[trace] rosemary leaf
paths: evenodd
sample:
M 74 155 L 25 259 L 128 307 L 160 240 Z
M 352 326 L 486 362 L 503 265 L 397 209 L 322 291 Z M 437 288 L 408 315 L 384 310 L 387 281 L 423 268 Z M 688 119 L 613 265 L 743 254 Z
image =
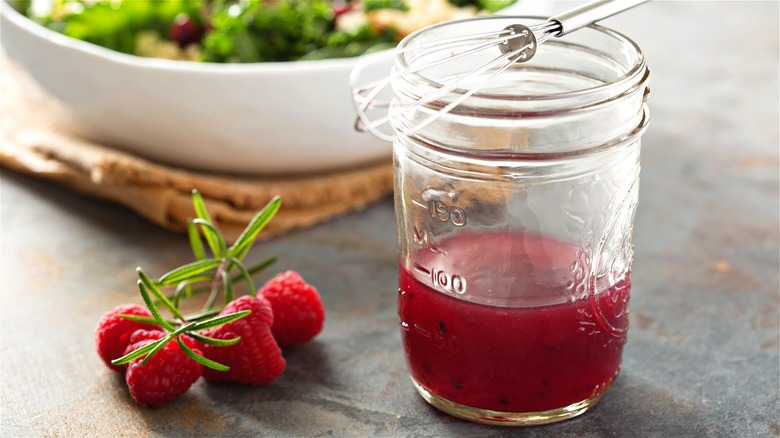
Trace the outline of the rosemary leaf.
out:
M 231 248 L 228 251 L 228 255 L 235 257 L 242 260 L 251 248 L 258 234 L 277 213 L 281 205 L 281 198 L 276 196 L 259 212 L 253 218 Z
M 250 314 L 251 310 L 242 311 L 226 315 L 220 316 L 207 320 L 194 323 L 192 330 L 199 330 L 211 328 L 219 326 L 237 320 L 246 316 Z
M 206 258 L 206 254 L 200 235 L 196 226 L 190 218 L 187 224 L 187 230 L 190 243 L 193 253 L 197 260 L 201 260 Z
M 252 296 L 256 296 L 256 289 L 253 281 L 249 272 L 243 264 L 239 259 L 235 257 L 231 257 L 229 260 L 237 267 L 248 286 Z
M 218 283 L 214 282 L 211 286 L 211 291 L 204 305 L 204 310 L 209 310 L 213 308 L 216 302 L 218 296 L 219 290 Z
M 172 331 L 174 330 L 174 326 L 170 324 L 163 318 L 154 302 L 146 289 L 145 285 L 143 280 L 138 280 L 137 283 L 139 290 L 146 305 L 156 321 L 159 324 L 167 330 Z
M 221 235 L 212 224 L 211 218 L 207 210 L 202 195 L 196 190 L 192 190 L 193 205 L 198 218 L 193 220 L 194 224 L 202 225 L 203 233 L 215 257 L 221 257 L 224 253 L 222 250 L 225 246 Z M 220 240 L 223 241 L 223 245 L 220 245 Z
M 223 310 L 223 306 L 219 308 L 215 308 L 191 314 L 186 316 L 186 321 L 197 321 L 204 318 L 208 318 L 217 315 Z
M 178 284 L 174 293 L 171 299 L 173 304 L 178 309 L 182 300 L 186 296 L 188 290 L 191 290 L 191 284 L 188 280 L 184 280 Z
M 183 315 L 157 287 L 143 270 L 139 266 L 136 270 L 142 282 L 162 305 L 166 307 L 176 318 L 183 320 Z M 150 308 L 153 314 L 156 310 L 156 307 L 151 299 L 146 303 L 149 306 L 155 306 L 155 311 Z M 164 324 L 162 324 L 167 330 L 173 330 Z M 146 301 L 147 297 L 145 295 L 144 300 Z
M 130 314 L 120 314 L 119 316 L 120 318 L 132 321 L 151 324 L 160 325 L 158 321 L 154 317 L 150 317 Z M 173 321 L 166 320 L 169 324 L 173 325 L 177 322 Z
M 154 344 L 155 346 L 146 356 L 142 361 L 140 365 L 145 366 L 147 362 L 151 359 L 151 357 L 155 354 L 160 350 L 165 347 L 165 345 L 173 339 L 174 335 L 172 332 Z
M 161 339 L 138 349 L 131 352 L 119 358 L 113 360 L 110 362 L 114 365 L 120 365 L 128 363 L 133 360 L 137 358 L 142 356 L 150 351 L 155 348 L 156 344 L 162 341 Z
M 229 264 L 222 278 L 223 282 L 223 286 L 225 294 L 225 304 L 227 304 L 233 300 L 234 296 L 234 291 L 233 287 L 232 280 L 229 274 Z
M 184 353 L 195 361 L 199 363 L 204 366 L 220 371 L 228 371 L 230 368 L 226 366 L 202 356 L 197 354 L 192 350 L 182 341 L 180 337 L 177 337 L 177 341 L 181 349 Z
M 264 270 L 278 260 L 277 256 L 272 256 L 268 258 L 257 264 L 251 267 L 247 269 L 250 275 L 254 275 Z
M 239 336 L 229 339 L 221 339 L 213 338 L 202 335 L 195 332 L 193 332 L 188 334 L 188 335 L 201 342 L 209 345 L 218 346 L 229 346 L 237 344 L 242 338 Z
M 210 259 L 199 260 L 181 266 L 170 271 L 159 278 L 158 283 L 162 285 L 169 285 L 176 284 L 184 280 L 187 280 L 195 277 L 218 266 L 221 262 L 221 259 Z

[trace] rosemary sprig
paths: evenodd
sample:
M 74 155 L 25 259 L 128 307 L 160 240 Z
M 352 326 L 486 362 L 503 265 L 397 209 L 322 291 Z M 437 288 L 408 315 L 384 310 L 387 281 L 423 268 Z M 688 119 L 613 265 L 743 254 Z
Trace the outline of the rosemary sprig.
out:
M 232 322 L 248 315 L 249 310 L 220 316 L 225 305 L 235 298 L 235 283 L 244 281 L 253 297 L 256 292 L 252 275 L 262 271 L 276 261 L 276 257 L 271 257 L 249 268 L 245 266 L 243 260 L 253 245 L 258 235 L 278 211 L 282 200 L 277 196 L 255 215 L 230 248 L 208 213 L 204 200 L 197 190 L 192 190 L 194 209 L 197 217 L 188 221 L 187 233 L 192 252 L 196 260 L 171 270 L 156 279 L 149 277 L 141 267 L 137 268 L 138 280 L 137 285 L 142 297 L 152 316 L 121 315 L 126 319 L 159 325 L 167 332 L 165 336 L 111 362 L 117 366 L 142 357 L 141 365 L 145 364 L 153 355 L 175 339 L 183 352 L 198 363 L 217 370 L 226 371 L 228 367 L 200 355 L 186 345 L 181 336 L 186 335 L 206 344 L 218 346 L 230 346 L 240 342 L 240 337 L 229 339 L 214 339 L 197 332 Z M 211 292 L 200 312 L 184 316 L 180 310 L 181 303 L 188 298 L 205 291 Z M 173 320 L 164 318 L 157 306 L 164 307 L 173 316 Z M 173 294 L 166 295 L 161 288 L 175 287 Z M 220 294 L 224 300 L 224 305 L 216 306 Z M 193 287 L 206 282 L 208 286 Z M 206 250 L 206 245 L 211 253 L 210 257 Z

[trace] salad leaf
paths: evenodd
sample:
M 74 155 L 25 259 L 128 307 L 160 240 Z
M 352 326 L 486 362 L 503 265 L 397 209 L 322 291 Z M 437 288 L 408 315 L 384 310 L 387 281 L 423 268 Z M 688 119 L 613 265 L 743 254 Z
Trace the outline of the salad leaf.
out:
M 458 7 L 474 6 L 479 10 L 483 10 L 494 13 L 515 3 L 517 0 L 446 0 L 451 4 Z
M 212 31 L 207 34 L 203 41 L 203 60 L 210 62 L 243 62 L 292 61 L 317 48 L 323 46 L 333 18 L 331 3 L 326 0 L 290 0 L 266 5 L 261 2 L 233 3 L 225 1 L 214 2 L 212 12 Z
M 476 5 L 478 9 L 488 11 L 486 12 L 494 13 L 510 6 L 516 2 L 516 0 L 476 0 Z
M 364 10 L 367 11 L 371 11 L 381 9 L 391 9 L 403 11 L 408 11 L 409 9 L 408 5 L 406 4 L 404 0 L 363 0 Z
M 372 29 L 370 25 L 366 24 L 352 32 L 340 31 L 333 31 L 326 39 L 325 46 L 314 50 L 302 56 L 299 60 L 310 60 L 336 58 L 344 58 L 353 57 L 382 50 L 394 48 L 396 44 L 396 32 L 392 29 L 387 29 L 379 33 Z

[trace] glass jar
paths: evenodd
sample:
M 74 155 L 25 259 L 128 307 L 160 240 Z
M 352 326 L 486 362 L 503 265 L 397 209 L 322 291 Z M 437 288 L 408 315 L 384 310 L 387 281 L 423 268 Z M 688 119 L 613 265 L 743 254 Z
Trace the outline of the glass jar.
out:
M 485 77 L 466 79 L 460 87 L 419 106 L 420 101 L 499 53 L 496 47 L 477 52 L 472 58 L 448 62 L 427 70 L 394 76 L 391 121 L 394 133 L 395 196 L 399 251 L 398 309 L 407 362 L 414 386 L 426 401 L 449 414 L 472 421 L 506 425 L 544 424 L 580 415 L 599 400 L 618 375 L 628 324 L 628 306 L 633 253 L 632 229 L 638 196 L 640 137 L 649 122 L 645 102 L 649 72 L 639 47 L 621 34 L 597 25 L 540 44 L 534 57 L 526 63 L 516 63 L 448 113 L 440 114 L 430 124 L 428 119 Z M 536 24 L 539 18 L 489 17 L 440 24 L 417 32 L 401 42 L 395 63 L 396 72 L 405 72 L 451 55 L 447 44 L 430 45 L 452 37 L 500 30 L 513 23 Z

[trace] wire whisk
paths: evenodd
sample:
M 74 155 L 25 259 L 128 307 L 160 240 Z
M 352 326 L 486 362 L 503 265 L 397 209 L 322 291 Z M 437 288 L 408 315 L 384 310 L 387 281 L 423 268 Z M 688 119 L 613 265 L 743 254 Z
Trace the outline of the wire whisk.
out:
M 554 37 L 560 37 L 646 2 L 650 0 L 599 0 L 550 18 L 546 22 L 529 26 L 521 24 L 513 24 L 499 30 L 446 38 L 434 42 L 396 49 L 391 55 L 395 56 L 414 50 L 417 60 L 440 51 L 444 55 L 437 59 L 416 65 L 409 61 L 407 68 L 400 70 L 397 64 L 390 74 L 377 80 L 359 86 L 360 79 L 367 67 L 376 63 L 382 59 L 369 57 L 360 62 L 353 70 L 350 80 L 350 86 L 357 115 L 354 128 L 361 132 L 370 132 L 381 139 L 392 141 L 394 137 L 378 129 L 390 121 L 390 100 L 381 100 L 377 97 L 397 77 L 418 73 L 496 47 L 499 51 L 498 55 L 455 79 L 442 84 L 439 88 L 414 102 L 413 107 L 428 105 L 467 83 L 471 85 L 455 99 L 443 106 L 426 119 L 404 133 L 409 134 L 418 131 L 464 102 L 513 65 L 531 60 L 536 53 L 538 47 Z M 367 113 L 368 109 L 387 108 L 388 112 L 372 121 Z

